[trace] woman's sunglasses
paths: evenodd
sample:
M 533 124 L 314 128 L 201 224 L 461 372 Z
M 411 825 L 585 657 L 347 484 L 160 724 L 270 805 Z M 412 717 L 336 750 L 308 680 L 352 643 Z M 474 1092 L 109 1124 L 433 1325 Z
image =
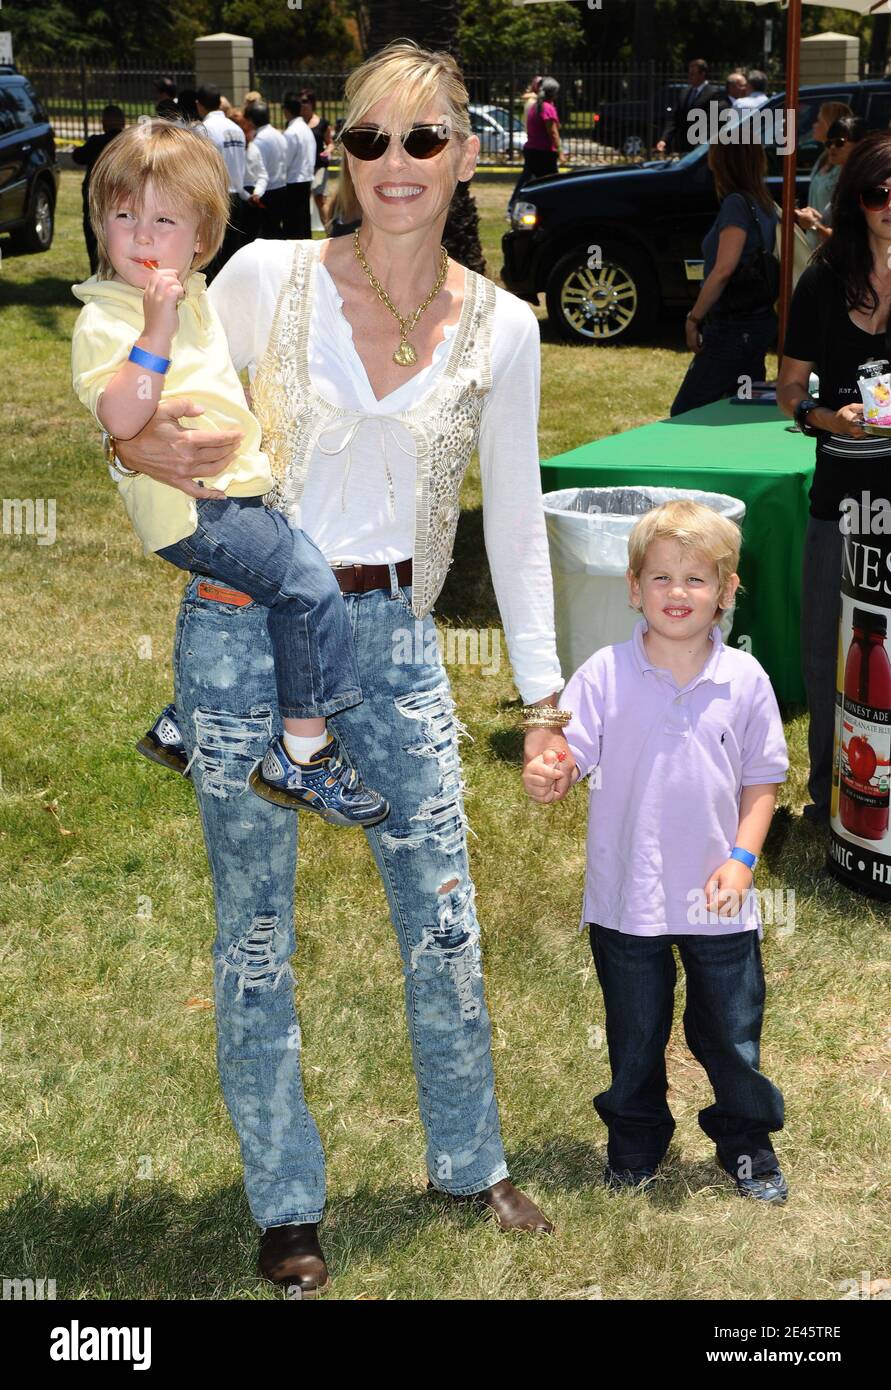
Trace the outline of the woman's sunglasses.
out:
M 393 136 L 376 125 L 356 125 L 341 132 L 340 141 L 349 153 L 362 161 L 375 161 L 384 155 Z M 432 158 L 443 150 L 449 141 L 450 133 L 448 126 L 443 123 L 415 125 L 402 139 L 403 148 L 413 158 L 421 160 Z
M 849 142 L 846 137 L 834 137 L 825 141 L 827 148 L 839 149 Z
M 886 210 L 891 202 L 891 189 L 884 185 L 875 185 L 862 190 L 860 194 L 860 204 L 862 209 L 875 212 Z

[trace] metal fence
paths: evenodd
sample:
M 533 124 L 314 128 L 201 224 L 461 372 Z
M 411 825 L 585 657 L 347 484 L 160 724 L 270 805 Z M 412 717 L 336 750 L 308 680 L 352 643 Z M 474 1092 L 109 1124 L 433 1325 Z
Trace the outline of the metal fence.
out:
M 550 70 L 561 86 L 557 99 L 563 150 L 572 163 L 598 163 L 647 158 L 670 118 L 671 109 L 686 84 L 686 72 L 665 64 L 652 63 L 635 69 L 623 64 L 556 66 Z M 156 66 L 111 69 L 90 67 L 86 62 L 26 70 L 49 112 L 59 141 L 63 145 L 101 130 L 101 108 L 111 103 L 121 106 L 132 123 L 141 115 L 153 113 L 158 96 L 156 85 L 161 77 L 171 77 L 179 90 L 194 87 L 194 71 L 167 68 L 161 59 Z M 464 71 L 471 100 L 471 123 L 481 142 L 481 164 L 513 164 L 521 162 L 525 131 L 524 93 L 532 74 L 528 67 L 515 64 L 493 69 Z M 273 123 L 283 126 L 281 99 L 289 90 L 311 87 L 316 94 L 318 110 L 336 125 L 344 116 L 343 88 L 347 72 L 315 72 L 283 67 L 281 63 L 255 59 L 251 69 L 251 87 L 260 90 L 270 106 Z M 774 74 L 769 81 L 769 93 L 782 90 L 783 76 Z M 715 63 L 712 70 L 722 76 L 734 66 Z M 225 94 L 240 105 L 244 92 Z

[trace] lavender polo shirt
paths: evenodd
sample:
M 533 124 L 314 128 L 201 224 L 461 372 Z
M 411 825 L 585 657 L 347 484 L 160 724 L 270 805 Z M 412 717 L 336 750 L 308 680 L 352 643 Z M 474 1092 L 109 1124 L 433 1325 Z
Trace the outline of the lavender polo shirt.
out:
M 640 619 L 629 641 L 601 648 L 578 669 L 562 692 L 560 705 L 574 714 L 564 732 L 582 776 L 591 774 L 583 920 L 642 937 L 681 934 L 717 935 L 761 928 L 756 892 L 748 891 L 737 916 L 722 919 L 705 909 L 704 885 L 736 846 L 742 786 L 784 782 L 788 760 L 780 713 L 770 681 L 760 664 L 749 654 L 725 646 L 718 626 L 711 629 L 712 650 L 701 672 L 680 689 L 669 671 L 651 665 L 643 641 L 647 620 Z

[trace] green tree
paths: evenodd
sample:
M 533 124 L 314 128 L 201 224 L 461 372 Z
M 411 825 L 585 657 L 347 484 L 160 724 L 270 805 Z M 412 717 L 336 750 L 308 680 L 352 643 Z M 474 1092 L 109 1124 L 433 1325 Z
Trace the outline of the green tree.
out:
M 582 58 L 585 35 L 578 5 L 566 3 L 516 6 L 509 0 L 462 0 L 458 35 L 461 54 L 468 67 L 484 67 L 499 64 L 507 60 L 532 66 L 538 70 L 552 66 L 556 59 Z
M 458 0 L 370 0 L 367 33 L 368 52 L 374 52 L 395 38 L 402 37 L 411 39 L 429 49 L 454 49 L 461 6 Z
M 154 0 L 151 6 L 101 6 L 90 0 L 31 0 L 27 7 L 17 5 L 0 13 L 1 28 L 8 26 L 12 34 L 14 55 L 18 65 L 61 63 L 81 56 L 105 62 L 127 55 L 135 63 L 142 52 L 157 54 L 175 45 L 179 6 L 176 0 Z
M 345 21 L 346 8 L 320 0 L 303 0 L 302 8 L 291 8 L 282 0 L 274 4 L 267 0 L 225 0 L 213 6 L 217 28 L 229 33 L 243 33 L 253 39 L 255 55 L 264 58 L 272 57 L 305 67 L 340 67 L 357 58 L 356 45 Z M 203 33 L 213 33 L 215 29 L 204 29 Z

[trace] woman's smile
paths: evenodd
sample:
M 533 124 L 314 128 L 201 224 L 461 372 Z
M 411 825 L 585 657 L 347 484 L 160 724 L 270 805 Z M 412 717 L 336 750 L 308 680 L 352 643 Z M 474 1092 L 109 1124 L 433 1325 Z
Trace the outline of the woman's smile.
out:
M 373 186 L 375 192 L 383 201 L 402 200 L 414 201 L 425 191 L 423 186 L 411 183 L 398 183 L 389 182 Z

